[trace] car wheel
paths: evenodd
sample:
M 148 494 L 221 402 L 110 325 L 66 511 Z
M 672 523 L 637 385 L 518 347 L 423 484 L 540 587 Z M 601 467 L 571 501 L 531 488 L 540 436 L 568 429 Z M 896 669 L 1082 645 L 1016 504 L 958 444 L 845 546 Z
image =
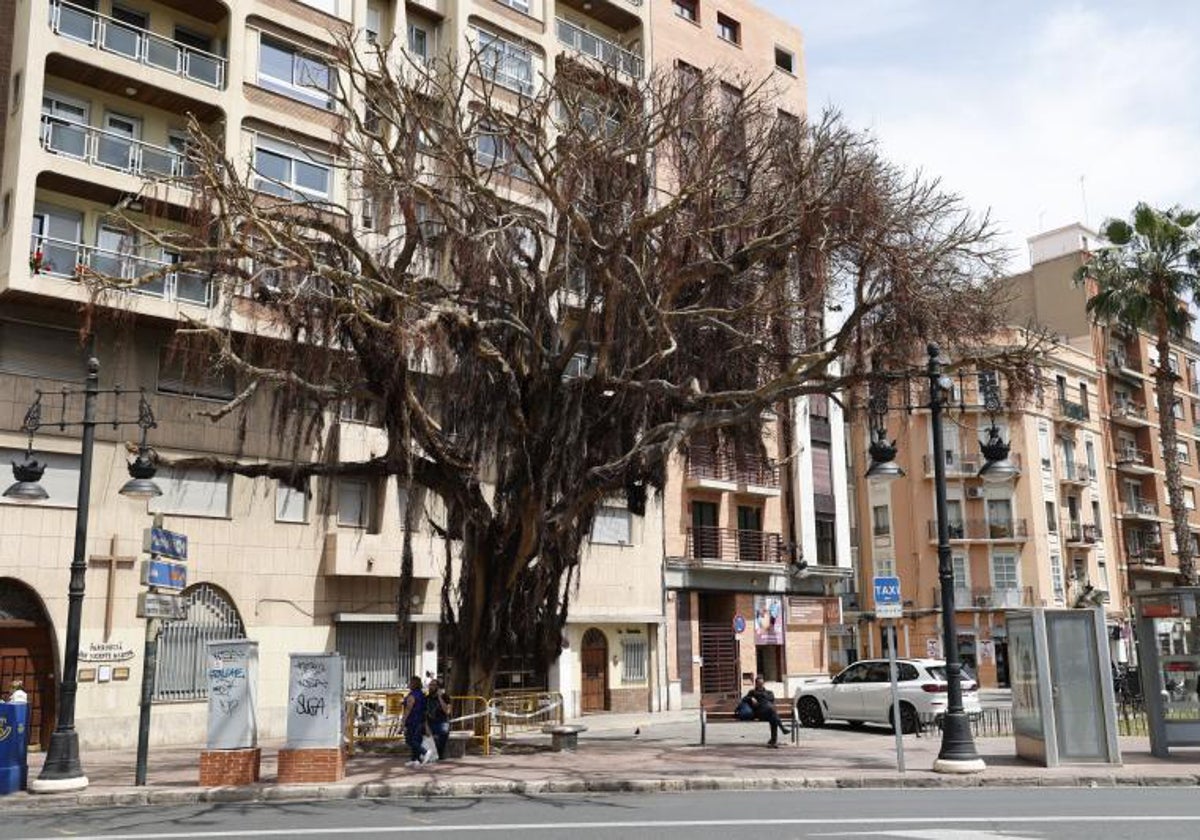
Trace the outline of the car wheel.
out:
M 851 728 L 855 728 L 856 729 L 864 727 L 864 722 L 860 720 L 849 720 L 847 722 Z
M 900 707 L 901 729 L 904 734 L 913 734 L 919 731 L 919 718 L 915 708 L 911 705 L 907 703 L 901 703 Z M 889 712 L 889 722 L 895 730 L 894 713 Z
M 800 722 L 806 727 L 813 728 L 818 728 L 824 725 L 824 717 L 819 702 L 813 697 L 802 697 L 799 703 L 797 711 Z

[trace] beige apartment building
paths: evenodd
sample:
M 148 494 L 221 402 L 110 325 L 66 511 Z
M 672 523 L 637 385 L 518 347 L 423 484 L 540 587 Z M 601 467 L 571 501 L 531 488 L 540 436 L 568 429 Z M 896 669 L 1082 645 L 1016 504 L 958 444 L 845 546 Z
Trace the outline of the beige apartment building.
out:
M 944 415 L 943 446 L 934 448 L 928 409 L 890 413 L 887 437 L 897 439 L 898 462 L 907 475 L 885 486 L 858 479 L 859 573 L 858 620 L 862 629 L 861 654 L 874 657 L 886 653 L 886 634 L 870 603 L 871 577 L 899 575 L 905 615 L 898 623 L 897 645 L 901 656 L 942 656 L 942 631 L 934 490 L 934 459 L 943 460 L 947 481 L 947 516 L 955 580 L 955 626 L 961 657 L 986 687 L 1009 685 L 1006 609 L 1037 606 L 1070 606 L 1103 601 L 1115 629 L 1121 616 L 1122 590 L 1105 451 L 1104 412 L 1099 379 L 1086 338 L 1054 345 L 1042 369 L 1042 388 L 1023 402 L 1008 402 L 995 417 L 982 409 L 986 372 L 953 372 L 954 388 Z M 986 483 L 978 474 L 984 462 L 979 442 L 987 439 L 992 425 L 1011 446 L 1011 460 L 1021 468 L 1020 476 L 1007 484 Z M 869 429 L 856 422 L 852 436 L 855 464 L 867 468 Z
M 0 60 L 6 62 L 0 145 L 0 461 L 17 460 L 28 444 L 20 423 L 38 388 L 47 391 L 47 422 L 54 393 L 84 377 L 78 309 L 88 296 L 76 278 L 77 265 L 132 278 L 178 257 L 144 247 L 109 219 L 113 207 L 137 214 L 150 199 L 169 218 L 185 224 L 190 197 L 182 188 L 142 195 L 147 177 L 185 173 L 184 131 L 189 113 L 224 143 L 231 159 L 299 192 L 340 201 L 351 194 L 332 158 L 336 114 L 313 80 L 328 77 L 334 30 L 349 26 L 364 43 L 396 36 L 417 59 L 490 49 L 500 86 L 526 94 L 566 61 L 588 69 L 603 63 L 632 79 L 647 72 L 654 26 L 692 25 L 670 16 L 669 4 L 621 0 L 250 0 L 33 0 L 0 3 Z M 386 688 L 445 668 L 438 655 L 438 602 L 445 552 L 428 526 L 415 535 L 417 589 L 407 627 L 395 619 L 404 505 L 411 502 L 396 481 L 319 481 L 305 494 L 268 480 L 160 471 L 164 496 L 150 504 L 120 497 L 131 431 L 99 427 L 92 482 L 77 721 L 83 748 L 134 743 L 145 623 L 136 617 L 142 533 L 156 513 L 190 540 L 188 618 L 168 625 L 160 646 L 152 741 L 200 743 L 205 721 L 204 641 L 245 636 L 260 643 L 259 718 L 263 736 L 282 735 L 289 652 L 335 650 L 346 656 L 348 688 Z M 614 505 L 597 517 L 559 662 L 544 673 L 515 656 L 501 665 L 499 688 L 561 691 L 567 711 L 660 709 L 668 703 L 662 551 L 681 531 L 664 536 L 663 504 L 651 498 L 644 517 Z M 230 418 L 214 423 L 200 415 L 236 394 L 237 380 L 217 373 L 199 374 L 166 348 L 182 316 L 249 329 L 256 318 L 251 297 L 216 301 L 206 278 L 177 271 L 140 293 L 106 301 L 133 316 L 97 330 L 101 386 L 145 387 L 159 422 L 149 443 L 168 457 L 207 454 L 285 460 L 292 444 L 277 437 L 265 402 L 244 430 Z M 32 694 L 37 746 L 53 728 L 66 622 L 68 577 L 81 454 L 79 431 L 46 425 L 32 442 L 36 455 L 47 462 L 47 500 L 22 507 L 0 498 L 0 680 L 21 676 Z M 746 25 L 744 42 L 728 51 L 766 50 L 752 65 L 774 67 L 771 38 L 790 51 L 797 102 L 802 103 L 799 33 L 766 28 L 744 3 L 723 4 Z M 348 457 L 380 451 L 382 432 L 352 405 L 331 420 L 324 441 Z M 781 482 L 750 494 L 763 503 L 761 527 L 779 530 Z M 692 60 L 706 67 L 712 60 L 708 40 Z M 702 19 L 709 35 L 716 24 L 706 1 Z M 106 397 L 100 415 L 118 411 Z
M 1107 527 L 1113 538 L 1106 543 L 1126 591 L 1172 585 L 1177 579 L 1178 560 L 1165 483 L 1154 373 L 1160 361 L 1152 336 L 1127 332 L 1117 326 L 1093 326 L 1085 312 L 1087 298 L 1095 290 L 1074 284 L 1074 273 L 1103 242 L 1096 233 L 1080 225 L 1073 225 L 1030 238 L 1031 270 L 1013 278 L 1013 318 L 1033 321 L 1077 341 L 1087 341 L 1099 379 L 1098 405 L 1103 425 L 1106 482 L 1113 505 Z M 1193 337 L 1181 337 L 1172 343 L 1167 365 L 1177 374 L 1175 411 L 1181 471 L 1194 541 L 1200 533 L 1200 514 L 1195 512 L 1197 489 L 1200 485 L 1200 343 Z M 1133 658 L 1130 629 L 1126 623 L 1114 643 L 1121 663 Z M 1127 611 L 1130 604 L 1113 601 Z
M 791 695 L 798 677 L 827 673 L 853 650 L 852 631 L 842 621 L 838 593 L 851 574 L 843 423 L 839 407 L 825 398 L 813 398 L 778 407 L 767 425 L 761 454 L 699 441 L 673 459 L 665 500 L 666 667 L 671 707 L 695 705 L 744 692 L 760 672 L 776 691 Z M 650 4 L 654 71 L 663 74 L 715 73 L 723 96 L 740 97 L 745 86 L 766 83 L 781 113 L 802 118 L 806 102 L 801 31 L 749 3 L 711 0 L 674 0 Z

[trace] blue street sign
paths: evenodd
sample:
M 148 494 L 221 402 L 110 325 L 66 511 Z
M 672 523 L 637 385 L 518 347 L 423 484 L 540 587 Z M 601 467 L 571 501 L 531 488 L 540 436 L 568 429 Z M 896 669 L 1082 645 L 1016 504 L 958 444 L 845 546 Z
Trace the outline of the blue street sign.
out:
M 142 584 L 148 586 L 171 590 L 183 590 L 187 584 L 187 569 L 185 564 L 157 559 L 142 562 Z
M 188 555 L 186 535 L 160 528 L 148 528 L 144 532 L 143 550 L 152 554 L 185 561 Z
M 892 604 L 901 604 L 900 581 L 898 577 L 877 577 L 873 578 L 874 599 L 875 605 Z

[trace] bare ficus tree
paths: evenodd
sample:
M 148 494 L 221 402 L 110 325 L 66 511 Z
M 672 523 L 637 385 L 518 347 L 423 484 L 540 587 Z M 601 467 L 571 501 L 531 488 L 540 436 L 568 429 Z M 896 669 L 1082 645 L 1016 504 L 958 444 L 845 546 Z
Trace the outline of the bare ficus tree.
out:
M 212 417 L 247 411 L 269 395 L 282 413 L 312 427 L 348 400 L 366 401 L 387 434 L 387 450 L 372 459 L 351 463 L 331 455 L 284 464 L 198 457 L 177 463 L 300 483 L 314 476 L 390 476 L 441 499 L 449 513 L 437 526 L 454 545 L 457 575 L 447 566 L 441 602 L 457 690 L 488 695 L 499 656 L 516 651 L 546 664 L 557 656 L 586 538 L 600 504 L 617 496 L 642 513 L 649 493 L 663 487 L 668 456 L 703 434 L 760 448 L 764 414 L 798 396 L 851 391 L 881 368 L 907 370 L 930 339 L 963 356 L 981 345 L 1002 309 L 995 279 L 1005 257 L 989 225 L 930 180 L 906 174 L 882 158 L 874 141 L 830 113 L 811 122 L 780 113 L 768 86 L 747 84 L 738 96 L 706 74 L 653 76 L 641 82 L 564 60 L 553 77 L 516 92 L 500 84 L 502 70 L 485 50 L 460 66 L 415 64 L 385 45 L 368 53 L 346 41 L 339 55 L 338 136 L 320 151 L 337 166 L 336 202 L 256 171 L 201 132 L 194 132 L 190 186 L 196 197 L 191 225 L 172 228 L 130 220 L 141 236 L 170 248 L 218 284 L 226 318 L 182 324 L 179 332 L 238 375 L 240 391 Z M 1028 352 L 1004 357 L 1014 370 L 1028 364 Z M 400 588 L 412 582 L 410 545 Z

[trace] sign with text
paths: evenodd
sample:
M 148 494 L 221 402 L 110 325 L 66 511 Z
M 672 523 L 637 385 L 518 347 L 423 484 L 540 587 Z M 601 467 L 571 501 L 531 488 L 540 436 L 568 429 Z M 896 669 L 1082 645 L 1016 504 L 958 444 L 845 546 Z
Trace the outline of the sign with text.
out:
M 148 561 L 143 561 L 141 573 L 141 584 L 153 587 L 178 591 L 184 589 L 187 584 L 187 568 L 184 564 L 165 560 L 153 559 Z
M 172 593 L 141 592 L 138 596 L 137 609 L 137 618 L 153 618 L 171 620 L 181 620 L 186 618 L 186 608 L 180 595 Z
M 135 657 L 135 651 L 127 646 L 122 642 L 90 642 L 85 645 L 81 645 L 78 656 L 79 662 L 98 663 L 108 663 L 129 661 Z
M 209 642 L 207 648 L 207 679 L 209 693 L 207 743 L 207 749 L 244 749 L 257 747 L 256 693 L 257 687 L 258 642 L 240 639 Z
M 883 619 L 890 618 L 894 619 L 902 617 L 903 611 L 901 596 L 900 579 L 894 576 L 878 576 L 873 579 L 873 589 L 876 617 Z
M 186 535 L 161 528 L 153 527 L 144 530 L 143 551 L 156 555 L 170 558 L 186 562 L 188 555 L 188 541 Z
M 341 655 L 336 653 L 290 654 L 288 711 L 287 715 L 287 749 L 335 748 L 340 746 L 342 738 L 343 710 L 343 688 L 344 670 Z

